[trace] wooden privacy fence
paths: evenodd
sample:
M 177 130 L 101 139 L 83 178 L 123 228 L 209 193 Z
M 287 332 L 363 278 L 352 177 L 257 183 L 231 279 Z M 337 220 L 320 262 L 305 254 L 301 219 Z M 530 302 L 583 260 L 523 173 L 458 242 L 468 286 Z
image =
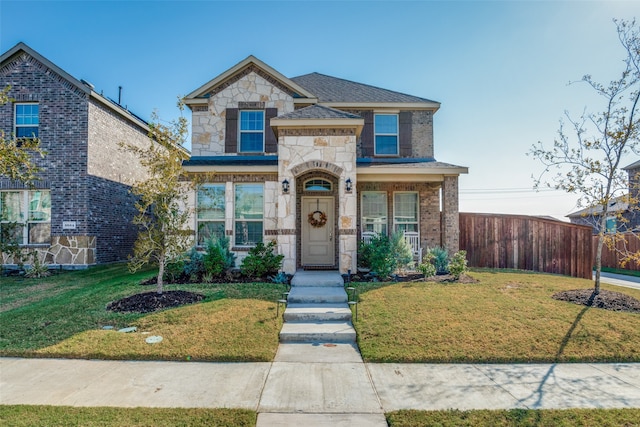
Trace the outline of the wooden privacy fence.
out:
M 640 237 L 631 233 L 624 233 L 624 237 L 627 243 L 620 241 L 616 243 L 616 250 L 609 249 L 606 244 L 603 246 L 602 259 L 602 267 L 616 268 L 629 270 L 640 271 L 640 266 L 636 261 L 631 261 L 622 266 L 620 260 L 620 252 L 624 252 L 626 246 L 626 250 L 631 253 L 637 253 L 640 249 Z M 594 265 L 595 263 L 595 259 L 598 240 L 598 235 L 593 235 L 593 253 Z
M 537 217 L 516 215 L 460 213 L 460 249 L 467 251 L 468 265 L 473 267 L 508 268 L 560 274 L 592 279 L 592 228 L 588 226 L 578 225 Z

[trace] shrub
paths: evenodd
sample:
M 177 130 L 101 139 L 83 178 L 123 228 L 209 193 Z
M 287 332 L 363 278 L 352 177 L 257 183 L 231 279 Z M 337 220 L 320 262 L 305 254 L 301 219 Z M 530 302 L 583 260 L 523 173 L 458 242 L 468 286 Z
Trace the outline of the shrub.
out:
M 203 259 L 203 254 L 193 247 L 185 254 L 184 265 L 184 274 L 188 277 L 190 281 L 194 282 L 198 282 L 205 269 Z
M 425 254 L 421 263 L 417 267 L 420 272 L 424 274 L 425 278 L 431 277 L 436 275 L 437 271 L 435 264 L 435 257 L 430 251 Z
M 229 240 L 226 236 L 221 238 L 207 240 L 206 245 L 207 246 L 206 253 L 203 257 L 204 272 L 210 275 L 214 278 L 219 277 L 228 269 L 233 267 L 235 264 L 235 256 L 229 249 Z
M 441 247 L 433 247 L 428 252 L 434 257 L 433 262 L 436 268 L 436 274 L 447 274 L 449 271 L 449 259 L 447 250 Z
M 367 268 L 373 273 L 383 280 L 390 276 L 396 269 L 398 264 L 395 255 L 392 250 L 391 239 L 386 235 L 380 234 L 372 238 L 369 244 L 362 243 L 360 246 L 361 254 L 359 253 L 360 266 Z
M 25 272 L 25 277 L 32 278 L 41 278 L 50 276 L 51 274 L 49 270 L 49 263 L 41 263 L 38 255 L 35 251 L 31 255 L 33 260 L 31 265 Z
M 462 250 L 456 252 L 449 263 L 449 271 L 452 276 L 457 280 L 463 274 L 467 271 L 467 266 L 466 251 Z
M 176 283 L 182 277 L 184 273 L 185 263 L 182 258 L 175 258 L 166 263 L 164 274 L 164 280 L 170 283 Z
M 390 245 L 391 253 L 395 260 L 396 264 L 396 268 L 402 271 L 413 266 L 413 251 L 409 243 L 402 232 L 396 232 L 391 236 Z
M 240 268 L 243 274 L 253 278 L 262 278 L 268 275 L 277 273 L 281 266 L 284 255 L 273 253 L 276 245 L 275 241 L 271 241 L 266 245 L 262 242 L 258 242 L 255 247 L 251 248 L 247 256 L 243 260 Z

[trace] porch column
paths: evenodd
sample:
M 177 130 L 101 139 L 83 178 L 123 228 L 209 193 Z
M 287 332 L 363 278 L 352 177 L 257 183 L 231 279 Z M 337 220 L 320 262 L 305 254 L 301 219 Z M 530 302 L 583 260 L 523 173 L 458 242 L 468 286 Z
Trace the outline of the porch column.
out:
M 278 252 L 284 256 L 282 269 L 285 273 L 292 274 L 296 272 L 296 194 L 295 180 L 289 172 L 282 172 L 279 177 L 279 181 L 277 212 L 278 246 Z M 288 193 L 284 193 L 282 189 L 282 183 L 285 179 L 289 182 L 290 188 Z
M 444 180 L 442 184 L 442 216 L 441 225 L 442 245 L 451 255 L 459 250 L 459 216 L 458 175 L 452 176 L 444 176 Z
M 355 174 L 352 176 L 345 174 L 340 178 L 340 189 L 338 198 L 339 202 L 339 213 L 340 215 L 338 224 L 339 230 L 339 269 L 342 274 L 347 273 L 348 269 L 355 273 L 357 262 L 357 232 L 356 228 L 357 220 L 357 203 L 356 180 Z M 350 179 L 352 187 L 348 193 L 346 190 L 345 183 L 346 179 Z

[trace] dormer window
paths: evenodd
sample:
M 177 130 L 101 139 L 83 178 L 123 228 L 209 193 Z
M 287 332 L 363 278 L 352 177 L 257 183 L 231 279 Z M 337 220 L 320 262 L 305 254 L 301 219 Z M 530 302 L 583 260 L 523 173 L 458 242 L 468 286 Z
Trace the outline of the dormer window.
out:
M 399 155 L 398 133 L 398 114 L 375 114 L 374 120 L 375 140 L 375 155 L 380 156 L 395 156 Z
M 240 110 L 239 139 L 239 152 L 245 153 L 256 152 L 264 152 L 264 141 L 265 119 L 265 114 L 263 110 Z

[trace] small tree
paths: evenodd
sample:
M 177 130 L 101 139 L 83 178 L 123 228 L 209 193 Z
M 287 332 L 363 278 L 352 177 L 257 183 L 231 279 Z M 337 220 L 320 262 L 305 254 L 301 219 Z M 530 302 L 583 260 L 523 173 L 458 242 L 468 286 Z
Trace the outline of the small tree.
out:
M 38 174 L 41 170 L 34 161 L 34 157 L 43 157 L 47 154 L 40 146 L 40 140 L 36 138 L 16 138 L 14 134 L 7 136 L 4 131 L 0 128 L 0 176 L 23 183 L 32 188 L 34 182 L 38 179 Z M 20 225 L 14 222 L 4 222 L 0 227 L 0 254 L 7 254 L 18 259 L 19 265 L 24 261 L 24 255 L 16 238 L 16 230 Z M 13 100 L 8 96 L 11 86 L 6 86 L 0 92 L 0 108 Z M 8 219 L 0 216 L 0 220 Z
M 182 162 L 188 155 L 183 147 L 187 134 L 187 120 L 182 116 L 177 120 L 168 124 L 161 124 L 155 111 L 152 115 L 152 122 L 149 126 L 150 144 L 146 147 L 140 147 L 130 144 L 121 144 L 125 149 L 139 157 L 141 165 L 147 169 L 147 178 L 133 185 L 131 192 L 139 198 L 136 207 L 138 212 L 133 221 L 140 229 L 129 264 L 129 269 L 133 272 L 152 262 L 157 263 L 159 269 L 157 281 L 157 293 L 162 294 L 164 274 L 167 263 L 174 257 L 187 251 L 191 238 L 190 233 L 184 230 L 190 213 L 184 209 L 187 203 L 187 189 L 192 187 L 182 167 Z M 183 106 L 180 102 L 179 107 L 182 112 Z
M 610 206 L 617 197 L 625 198 L 631 207 L 639 203 L 630 195 L 624 194 L 628 187 L 626 173 L 620 169 L 622 160 L 629 154 L 640 154 L 638 127 L 640 123 L 637 114 L 638 103 L 640 99 L 640 33 L 635 21 L 615 21 L 620 42 L 625 50 L 624 68 L 619 78 L 606 85 L 596 82 L 587 74 L 581 80 L 591 87 L 604 101 L 603 111 L 596 113 L 583 113 L 577 120 L 565 113 L 571 130 L 567 132 L 562 122 L 552 148 L 547 148 L 540 142 L 532 147 L 530 154 L 545 165 L 545 169 L 535 183 L 536 189 L 543 185 L 579 195 L 579 206 L 588 206 L 597 213 L 599 242 L 597 246 L 595 262 L 596 272 L 594 290 L 594 295 L 600 293 L 600 279 L 603 244 L 614 245 L 616 240 L 624 238 L 620 233 L 606 234 L 606 218 L 617 213 L 611 211 Z M 541 178 L 553 169 L 558 171 L 550 180 L 543 183 Z M 626 254 L 627 258 L 638 258 L 640 254 Z

